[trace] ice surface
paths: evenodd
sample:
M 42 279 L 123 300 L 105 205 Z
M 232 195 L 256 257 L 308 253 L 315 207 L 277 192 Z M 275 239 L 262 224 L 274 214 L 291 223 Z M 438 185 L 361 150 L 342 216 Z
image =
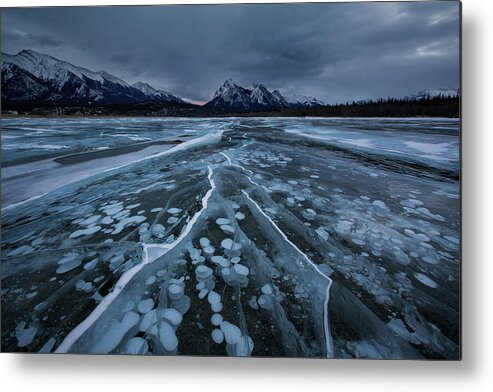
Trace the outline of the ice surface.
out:
M 8 351 L 153 354 L 395 358 L 459 358 L 459 207 L 458 122 L 450 119 L 296 119 L 292 118 L 192 119 L 100 119 L 1 119 L 10 128 L 2 133 L 3 161 L 14 166 L 2 169 L 2 189 L 8 189 L 8 198 L 23 197 L 2 211 L 2 348 Z M 84 149 L 132 143 L 132 138 L 162 139 L 167 132 L 184 142 L 171 146 L 156 144 L 136 155 L 120 154 L 107 159 L 81 155 L 85 165 L 55 163 L 42 147 L 36 150 L 36 128 L 46 137 L 41 145 L 68 145 L 59 151 L 78 152 L 63 135 L 69 131 Z M 28 153 L 12 144 L 10 133 L 32 150 L 31 156 L 44 159 L 34 164 L 24 163 Z M 46 195 L 36 199 L 26 198 L 31 183 Z M 99 136 L 102 131 L 120 133 L 120 137 Z

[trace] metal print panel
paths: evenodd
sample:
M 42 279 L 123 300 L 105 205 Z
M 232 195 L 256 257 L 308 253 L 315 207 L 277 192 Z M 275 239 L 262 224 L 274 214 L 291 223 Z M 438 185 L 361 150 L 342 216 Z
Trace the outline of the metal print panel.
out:
M 460 2 L 372 2 L 352 3 L 34 8 L 2 8 L 1 229 L 1 347 L 3 352 L 104 354 L 460 360 Z

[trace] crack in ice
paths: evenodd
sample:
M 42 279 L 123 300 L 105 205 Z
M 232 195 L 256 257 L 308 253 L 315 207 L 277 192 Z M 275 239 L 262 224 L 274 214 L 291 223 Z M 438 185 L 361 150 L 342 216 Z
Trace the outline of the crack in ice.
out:
M 208 164 L 208 179 L 211 186 L 202 199 L 202 208 L 194 215 L 180 235 L 172 244 L 142 244 L 143 248 L 143 261 L 124 273 L 117 282 L 113 291 L 107 295 L 102 300 L 85 320 L 78 324 L 65 338 L 55 351 L 55 353 L 67 353 L 73 345 L 99 318 L 108 308 L 111 304 L 119 295 L 135 275 L 145 266 L 150 264 L 167 253 L 181 243 L 187 236 L 204 211 L 208 206 L 208 202 L 216 186 L 213 177 L 213 169 Z M 153 251 L 152 257 L 149 256 L 149 250 L 154 250 L 158 249 L 157 253 Z
M 333 346 L 332 337 L 330 331 L 329 321 L 328 316 L 328 305 L 330 297 L 330 290 L 332 283 L 332 279 L 321 271 L 315 263 L 291 241 L 277 225 L 261 208 L 258 203 L 254 201 L 246 191 L 242 190 L 242 191 L 250 202 L 255 205 L 258 210 L 272 225 L 284 239 L 288 243 L 315 269 L 315 271 L 328 281 L 328 284 L 324 304 L 324 329 L 326 344 L 327 357 L 329 358 L 333 357 Z

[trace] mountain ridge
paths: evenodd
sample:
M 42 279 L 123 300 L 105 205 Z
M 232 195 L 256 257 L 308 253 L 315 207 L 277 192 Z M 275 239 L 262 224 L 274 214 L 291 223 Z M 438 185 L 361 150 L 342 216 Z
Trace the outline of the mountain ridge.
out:
M 16 54 L 12 55 L 2 52 L 2 99 L 19 102 L 30 101 L 45 103 L 56 103 L 100 105 L 119 103 L 135 103 L 147 100 L 158 100 L 162 102 L 187 103 L 182 99 L 166 91 L 155 89 L 146 83 L 145 84 L 154 90 L 152 94 L 148 94 L 140 89 L 130 85 L 125 81 L 105 71 L 92 71 L 86 68 L 77 66 L 49 55 L 25 49 Z
M 264 110 L 279 110 L 291 108 L 296 108 L 318 106 L 324 105 L 324 103 L 316 98 L 298 95 L 304 99 L 297 99 L 290 96 L 286 97 L 278 90 L 269 91 L 263 83 L 255 83 L 250 87 L 244 87 L 229 78 L 218 88 L 214 94 L 212 99 L 203 106 L 217 109 L 228 110 L 253 111 Z

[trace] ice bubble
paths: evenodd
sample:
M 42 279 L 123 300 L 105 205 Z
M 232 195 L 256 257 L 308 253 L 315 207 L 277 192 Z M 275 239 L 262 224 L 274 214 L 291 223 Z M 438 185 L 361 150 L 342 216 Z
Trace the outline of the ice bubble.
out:
M 136 224 L 140 224 L 147 219 L 143 216 L 134 216 L 132 217 L 127 217 L 120 220 L 116 226 L 112 234 L 119 234 L 125 227 Z
M 98 262 L 98 258 L 96 257 L 97 258 L 93 259 L 85 264 L 84 265 L 84 269 L 87 270 L 91 270 L 95 267 Z
M 384 202 L 380 200 L 374 200 L 372 204 L 376 207 L 380 208 L 381 209 L 388 209 L 388 208 Z
M 435 265 L 439 263 L 439 261 L 433 256 L 424 256 L 426 257 L 422 257 L 422 260 L 429 264 Z
M 221 331 L 223 332 L 227 343 L 233 345 L 237 343 L 241 337 L 241 331 L 237 326 L 226 321 L 223 321 L 220 326 Z
M 236 355 L 245 357 L 246 356 L 250 356 L 253 350 L 254 346 L 253 340 L 248 336 L 242 336 L 237 343 L 235 350 Z
M 183 287 L 177 284 L 171 284 L 168 288 L 170 298 L 174 300 L 177 300 L 183 297 L 184 292 Z
M 104 207 L 103 210 L 106 215 L 111 216 L 115 215 L 124 209 L 122 204 L 117 204 L 108 207 Z
M 36 291 L 32 291 L 34 292 L 31 292 L 27 294 L 26 293 L 26 298 L 29 299 L 33 298 L 39 293 Z
M 216 218 L 216 223 L 220 226 L 224 225 L 228 225 L 230 224 L 230 220 L 225 218 L 218 218 L 217 220 Z
M 150 298 L 149 298 L 139 302 L 137 309 L 141 314 L 145 314 L 149 312 L 153 309 L 154 305 L 154 301 Z
M 224 333 L 219 329 L 214 329 L 211 334 L 212 338 L 215 343 L 220 344 L 224 341 Z
M 214 291 L 210 291 L 208 295 L 208 303 L 212 305 L 216 303 L 220 303 L 221 301 L 221 297 L 218 293 Z
M 353 243 L 358 244 L 356 245 L 364 246 L 366 242 L 361 239 L 356 237 L 351 239 Z
M 70 234 L 69 237 L 70 238 L 72 239 L 77 238 L 81 236 L 88 236 L 93 234 L 101 230 L 101 226 L 93 226 L 91 227 L 86 229 L 78 230 Z
M 211 323 L 215 326 L 219 326 L 223 321 L 223 316 L 221 314 L 215 313 L 211 318 Z
M 134 337 L 129 340 L 125 346 L 122 351 L 122 354 L 139 355 L 146 354 L 148 351 L 148 343 L 143 338 L 139 337 Z
M 210 260 L 216 264 L 220 265 L 220 266 L 225 268 L 229 266 L 229 260 L 221 256 L 212 256 Z
M 163 210 L 163 208 L 161 207 L 156 207 L 158 208 L 154 208 L 149 211 L 152 213 L 157 213 Z
M 328 240 L 329 236 L 326 230 L 321 227 L 314 231 L 316 231 L 316 232 L 322 239 L 327 240 Z
M 83 280 L 78 280 L 76 284 L 76 290 L 85 292 L 89 292 L 92 290 L 93 286 L 91 282 L 86 282 Z
M 108 225 L 114 222 L 114 221 L 111 217 L 107 216 L 102 219 L 101 223 L 105 225 Z
M 261 289 L 262 293 L 266 295 L 271 295 L 273 292 L 271 286 L 269 284 L 265 284 Z
M 200 244 L 202 248 L 206 248 L 206 247 L 210 246 L 211 243 L 209 239 L 205 237 L 201 237 L 199 241 Z
M 235 264 L 239 262 L 240 262 L 241 258 L 237 256 L 233 257 L 232 257 L 230 261 L 231 261 L 231 263 Z
M 25 321 L 21 321 L 17 326 L 15 331 L 15 335 L 17 339 L 17 343 L 18 347 L 23 347 L 27 346 L 31 343 L 35 336 L 37 331 L 37 327 L 31 325 L 31 326 L 26 327 L 26 323 Z
M 93 215 L 86 219 L 81 222 L 80 225 L 85 226 L 87 226 L 98 221 L 101 217 L 101 215 Z
M 233 240 L 226 238 L 221 242 L 221 246 L 225 249 L 231 249 L 233 245 Z
M 173 352 L 177 349 L 178 345 L 178 340 L 172 327 L 166 322 L 160 322 L 158 331 L 159 333 L 159 339 L 165 350 L 169 352 Z
M 246 217 L 245 216 L 242 212 L 238 212 L 235 214 L 235 218 L 238 220 L 242 220 Z
M 221 270 L 221 274 L 224 275 L 222 276 L 226 278 L 227 277 L 231 274 L 231 272 L 230 268 L 224 268 Z
M 43 311 L 47 309 L 49 305 L 49 303 L 45 301 L 43 301 L 41 302 L 35 306 L 34 311 L 39 312 Z
M 241 245 L 242 244 L 233 242 L 234 241 L 226 237 L 221 243 L 221 245 L 224 249 L 229 250 L 237 250 L 241 249 Z
M 230 225 L 221 225 L 220 227 L 222 231 L 226 233 L 227 234 L 233 234 L 234 232 L 234 228 Z
M 209 289 L 203 288 L 204 289 L 200 289 L 200 291 L 198 295 L 199 300 L 200 299 L 204 299 L 207 295 L 209 291 Z
M 174 326 L 176 326 L 180 325 L 183 319 L 183 318 L 182 314 L 175 309 L 173 308 L 167 308 L 169 309 L 164 309 L 161 314 L 162 316 Z
M 259 308 L 257 300 L 257 296 L 253 295 L 248 301 L 249 306 L 255 310 L 257 310 Z
M 165 230 L 164 226 L 160 224 L 153 224 L 151 227 L 151 233 L 156 236 L 159 236 L 163 234 Z
M 212 269 L 204 265 L 200 265 L 196 268 L 195 272 L 198 280 L 205 280 L 212 276 L 213 271 L 212 270 Z
M 154 284 L 156 281 L 156 276 L 153 275 L 153 276 L 148 277 L 145 282 L 146 286 L 148 286 Z
M 427 276 L 423 274 L 419 273 L 414 273 L 415 278 L 423 284 L 428 287 L 433 288 L 437 288 L 438 286 L 436 282 L 435 282 Z
M 262 308 L 268 310 L 272 310 L 274 306 L 272 297 L 269 295 L 262 294 L 258 299 L 258 305 Z M 299 298 L 299 294 L 295 294 L 295 298 Z
M 73 259 L 69 261 L 64 262 L 57 268 L 56 273 L 59 274 L 65 273 L 70 271 L 77 267 L 81 264 L 81 261 L 78 257 L 77 259 Z M 59 261 L 59 265 L 63 260 L 63 259 Z
M 249 271 L 248 267 L 245 266 L 241 264 L 235 264 L 234 267 L 235 272 L 240 275 L 247 276 L 249 275 Z
M 156 309 L 154 309 L 144 314 L 144 315 L 140 324 L 139 329 L 139 330 L 143 332 L 148 331 L 151 326 L 157 323 L 157 313 Z
M 127 210 L 131 210 L 136 208 L 140 206 L 142 204 L 140 203 L 135 203 L 137 204 L 133 204 L 126 207 Z
M 179 219 L 177 217 L 173 216 L 172 216 L 168 218 L 167 223 L 169 224 L 173 224 L 177 222 L 178 222 Z
M 130 210 L 122 210 L 122 211 L 114 215 L 113 218 L 117 220 L 120 220 L 124 218 L 129 216 L 130 214 Z
M 170 214 L 173 215 L 175 215 L 181 212 L 182 210 L 178 208 L 170 208 L 166 211 Z

